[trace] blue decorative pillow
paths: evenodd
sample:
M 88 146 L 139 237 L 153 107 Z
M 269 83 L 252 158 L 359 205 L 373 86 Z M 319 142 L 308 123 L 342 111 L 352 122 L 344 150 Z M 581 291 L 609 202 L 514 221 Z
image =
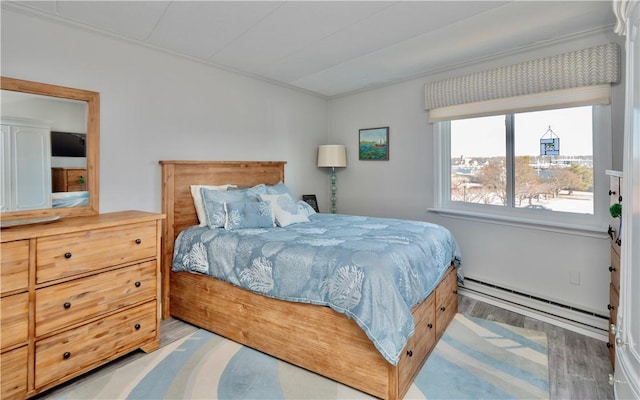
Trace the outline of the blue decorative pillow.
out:
M 252 228 L 262 228 L 273 227 L 273 220 L 270 203 L 261 201 L 238 201 L 234 202 L 225 202 L 224 204 L 226 215 L 225 229 L 230 230 Z
M 267 185 L 265 189 L 266 189 L 266 193 L 263 194 L 288 194 L 293 198 L 295 198 L 294 194 L 290 191 L 290 189 L 282 182 L 277 183 L 279 184 L 273 185 Z
M 284 194 L 275 194 L 271 195 L 267 194 L 260 195 L 260 198 L 264 201 L 270 201 L 272 212 L 275 217 L 276 224 L 283 227 L 291 224 L 305 222 L 309 222 L 307 214 L 298 208 L 298 204 L 294 198 L 285 192 Z
M 249 201 L 259 202 L 259 197 L 250 194 L 245 190 L 232 190 L 222 191 L 203 188 L 202 187 L 201 192 L 204 208 L 207 224 L 211 228 L 221 228 L 225 226 L 226 218 L 226 213 L 224 207 L 224 202 Z

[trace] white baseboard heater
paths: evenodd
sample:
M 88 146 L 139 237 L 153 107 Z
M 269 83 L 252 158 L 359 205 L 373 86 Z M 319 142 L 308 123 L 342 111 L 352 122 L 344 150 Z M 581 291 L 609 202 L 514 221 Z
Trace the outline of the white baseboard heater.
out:
M 464 285 L 459 288 L 459 294 L 472 298 L 530 317 L 576 332 L 604 341 L 608 341 L 608 323 L 609 317 L 565 305 L 542 298 L 523 293 L 471 278 L 465 277 Z

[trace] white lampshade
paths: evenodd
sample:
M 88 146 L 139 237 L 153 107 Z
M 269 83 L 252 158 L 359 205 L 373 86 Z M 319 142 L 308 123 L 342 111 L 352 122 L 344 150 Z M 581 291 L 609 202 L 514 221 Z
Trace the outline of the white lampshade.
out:
M 320 145 L 318 152 L 318 156 L 317 167 L 347 167 L 346 156 L 346 149 L 344 145 Z

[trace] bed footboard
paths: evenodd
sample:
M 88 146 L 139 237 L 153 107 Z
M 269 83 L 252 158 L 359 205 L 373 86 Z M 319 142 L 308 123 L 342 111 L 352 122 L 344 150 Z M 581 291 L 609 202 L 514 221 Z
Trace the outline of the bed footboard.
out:
M 171 314 L 175 317 L 245 345 L 380 398 L 401 398 L 407 391 L 438 339 L 438 331 L 442 333 L 457 311 L 457 284 L 455 271 L 452 266 L 438 288 L 423 302 L 412 311 L 417 323 L 416 332 L 410 340 L 397 366 L 390 365 L 382 356 L 357 324 L 345 316 L 327 307 L 300 303 L 293 303 L 259 295 L 216 279 L 205 276 L 182 272 L 171 274 Z

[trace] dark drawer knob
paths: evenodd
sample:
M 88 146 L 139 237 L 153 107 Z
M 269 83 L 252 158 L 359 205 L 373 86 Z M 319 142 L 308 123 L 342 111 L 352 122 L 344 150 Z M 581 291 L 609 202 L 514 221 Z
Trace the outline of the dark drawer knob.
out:
M 430 329 L 434 328 L 433 327 L 433 324 L 432 323 L 428 323 L 427 327 Z
M 610 311 L 615 309 L 615 307 L 610 304 L 607 305 L 608 310 L 610 310 Z
M 140 244 L 142 243 L 142 240 L 139 238 L 138 237 L 135 241 L 135 243 L 139 245 Z
M 140 287 L 141 286 L 141 282 L 139 281 L 137 281 L 133 284 L 137 287 Z
M 141 327 L 141 325 L 139 324 L 135 324 L 134 328 L 137 330 L 139 330 Z
M 70 259 L 72 257 L 72 253 L 68 252 L 67 251 L 64 255 L 64 256 L 66 259 Z
M 410 357 L 412 357 L 413 353 L 412 350 L 409 350 L 405 353 Z
M 443 306 L 439 309 L 443 312 L 446 310 L 446 307 Z
M 69 302 L 65 302 L 64 305 L 63 305 L 65 309 L 69 309 L 71 307 L 71 303 Z
M 71 357 L 71 353 L 69 352 L 65 352 L 63 355 L 63 359 L 69 359 Z
M 616 192 L 611 190 L 609 190 L 609 195 L 612 196 L 610 195 L 616 194 Z
M 608 349 L 609 347 L 609 349 L 613 347 L 614 346 L 610 343 L 607 343 L 606 345 Z
M 453 294 L 458 294 L 458 291 L 457 290 L 453 290 Z
M 610 266 L 609 269 L 610 273 L 611 272 L 617 271 L 615 270 L 617 269 L 612 266 Z

